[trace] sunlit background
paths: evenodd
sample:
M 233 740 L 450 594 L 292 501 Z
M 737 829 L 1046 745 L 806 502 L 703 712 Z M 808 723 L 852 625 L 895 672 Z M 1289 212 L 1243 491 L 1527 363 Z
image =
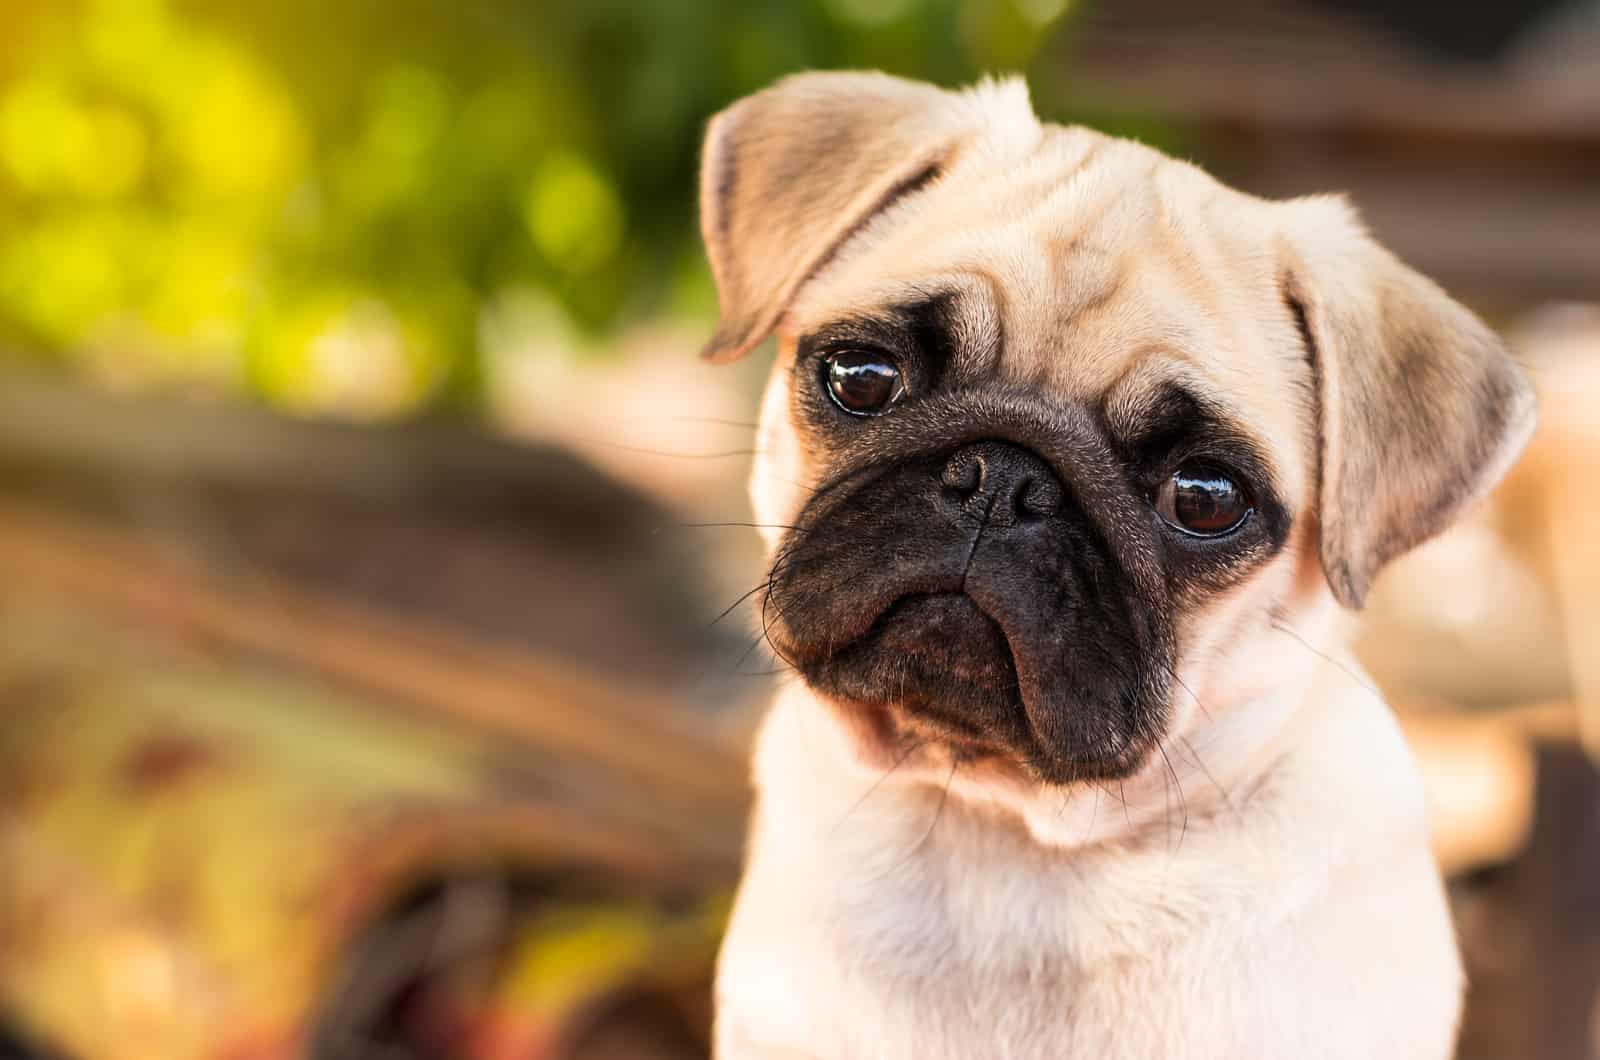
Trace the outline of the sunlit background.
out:
M 76 1060 L 467 1060 L 705 1056 L 710 962 L 738 861 L 744 806 L 743 742 L 780 669 L 758 635 L 760 558 L 743 495 L 765 355 L 719 370 L 695 359 L 716 307 L 696 233 L 694 178 L 704 122 L 720 107 L 796 69 L 868 66 L 957 86 L 993 70 L 1025 72 L 1040 114 L 1142 138 L 1262 195 L 1348 190 L 1381 238 L 1504 331 L 1540 386 L 1545 422 L 1528 458 L 1483 512 L 1393 569 L 1376 591 L 1360 653 L 1411 733 L 1429 779 L 1439 847 L 1473 978 L 1462 1058 L 1600 1058 L 1600 785 L 1588 749 L 1600 748 L 1600 415 L 1600 2 L 1583 0 L 1470 5 L 1369 0 L 629 0 L 344 0 L 9 0 L 0 11 L 0 784 L 0 1057 Z
M 11 3 L 0 24 L 6 85 L 0 116 L 4 193 L 3 322 L 17 348 L 112 386 L 254 396 L 293 412 L 373 419 L 447 407 L 477 413 L 517 389 L 542 359 L 603 356 L 619 328 L 665 319 L 700 323 L 714 302 L 693 236 L 692 186 L 701 126 L 713 110 L 789 71 L 814 66 L 885 66 L 952 82 L 1028 62 L 1065 5 L 1045 0 L 1010 5 L 832 0 L 827 4 L 527 3 L 169 3 L 162 0 L 109 0 L 78 5 Z

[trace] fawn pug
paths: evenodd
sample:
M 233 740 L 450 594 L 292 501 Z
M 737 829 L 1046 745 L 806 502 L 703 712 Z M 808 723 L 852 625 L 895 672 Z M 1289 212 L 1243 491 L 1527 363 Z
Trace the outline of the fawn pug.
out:
M 1037 121 L 1020 82 L 987 83 L 957 94 L 872 73 L 796 75 L 714 118 L 704 148 L 700 219 L 722 310 L 707 356 L 733 360 L 776 332 L 779 353 L 763 402 L 752 490 L 772 556 L 764 612 L 773 648 L 799 671 L 766 718 L 755 750 L 756 807 L 745 874 L 718 968 L 719 1057 L 903 1058 L 1448 1057 L 1463 981 L 1441 882 L 1429 852 L 1418 773 L 1390 715 L 1340 652 L 1341 629 L 1385 563 L 1439 531 L 1494 483 L 1521 449 L 1535 418 L 1529 388 L 1500 343 L 1474 316 L 1378 245 L 1338 197 L 1262 201 L 1138 143 Z

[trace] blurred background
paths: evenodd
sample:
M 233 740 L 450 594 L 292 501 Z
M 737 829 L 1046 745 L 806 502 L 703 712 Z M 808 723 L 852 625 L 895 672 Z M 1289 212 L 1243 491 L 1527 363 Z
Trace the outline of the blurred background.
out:
M 867 66 L 956 86 L 989 71 L 1024 71 L 1041 115 L 1142 138 L 1261 195 L 1348 190 L 1382 239 L 1501 328 L 1538 382 L 1545 416 L 1528 457 L 1484 510 L 1388 572 L 1371 604 L 1359 651 L 1421 755 L 1472 980 L 1462 1058 L 1600 1058 L 1600 492 L 1600 2 L 1368 0 L 627 0 L 344 0 L 7 0 L 0 21 L 0 1054 L 19 1060 L 516 1060 L 705 1056 L 711 962 L 738 864 L 745 801 L 744 740 L 779 670 L 759 637 L 760 556 L 743 493 L 765 356 L 716 370 L 695 359 L 716 310 L 693 214 L 698 140 L 711 113 L 789 71 Z

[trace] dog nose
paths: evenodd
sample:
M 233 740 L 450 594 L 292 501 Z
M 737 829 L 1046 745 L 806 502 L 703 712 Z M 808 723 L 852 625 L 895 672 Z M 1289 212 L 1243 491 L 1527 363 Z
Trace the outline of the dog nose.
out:
M 1039 521 L 1055 513 L 1063 501 L 1063 489 L 1053 470 L 1041 457 L 1021 447 L 997 441 L 984 441 L 965 446 L 950 456 L 939 478 L 947 496 L 967 511 L 987 515 L 990 521 L 1002 523 Z

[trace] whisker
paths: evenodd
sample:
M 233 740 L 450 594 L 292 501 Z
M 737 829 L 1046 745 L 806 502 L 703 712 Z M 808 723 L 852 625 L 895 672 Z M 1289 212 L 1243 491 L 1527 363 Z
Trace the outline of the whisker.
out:
M 610 442 L 596 442 L 598 446 L 613 450 L 672 459 L 705 460 L 758 455 L 764 451 L 755 448 L 695 453 L 674 452 Z
M 1229 810 L 1237 816 L 1238 811 L 1232 802 L 1230 794 L 1219 782 L 1202 760 L 1191 742 L 1185 737 L 1179 736 L 1179 740 L 1187 750 L 1191 759 L 1216 790 Z
M 1179 776 L 1174 768 L 1162 742 L 1158 740 L 1156 747 L 1161 754 L 1165 764 L 1167 772 L 1171 774 L 1173 784 L 1176 786 L 1182 815 L 1182 821 L 1178 841 L 1174 853 L 1180 850 L 1187 831 L 1188 821 L 1188 813 L 1186 801 Z M 1169 836 L 1170 834 L 1170 815 L 1169 817 Z
M 1269 621 L 1271 628 L 1288 635 L 1309 651 L 1336 667 L 1357 684 L 1381 700 L 1383 697 L 1381 691 L 1350 668 L 1337 658 L 1317 648 L 1280 619 L 1274 616 Z
M 757 634 L 729 671 L 730 674 L 737 674 L 742 672 L 742 667 L 752 653 L 766 640 L 770 645 L 770 641 L 764 629 Z M 793 667 L 793 663 L 788 663 Z
M 759 423 L 711 417 L 675 416 L 650 416 L 639 418 L 644 422 L 671 422 L 707 424 L 749 429 L 758 429 Z
M 1095 785 L 1096 790 L 1094 803 L 1092 809 L 1090 821 L 1080 842 L 1088 842 L 1092 837 L 1097 820 L 1102 791 L 1103 790 L 1099 785 Z
M 1096 782 L 1094 786 L 1108 798 L 1115 798 L 1126 809 L 1126 803 L 1125 799 L 1121 794 L 1113 795 L 1106 783 Z
M 927 829 L 908 853 L 906 860 L 915 855 L 928 840 L 931 836 L 942 818 L 956 770 L 959 763 L 958 759 L 952 756 L 950 771 L 944 784 L 933 820 Z
M 785 655 L 772 639 L 770 635 L 771 624 L 768 615 L 768 609 L 772 599 L 770 591 L 763 597 L 761 615 L 761 631 L 757 643 L 764 640 L 774 655 L 793 668 L 799 669 L 799 664 Z M 783 609 L 780 605 L 777 618 L 781 618 Z
M 833 827 L 830 831 L 830 835 L 838 830 L 879 788 L 911 755 L 925 746 L 925 742 L 918 742 L 908 747 L 880 777 L 859 797 Z
M 738 606 L 763 589 L 767 587 L 767 583 L 763 582 L 742 594 L 707 624 L 706 629 L 714 627 L 735 610 Z
M 1208 709 L 1192 689 L 1181 677 L 1171 665 L 1163 664 L 1162 667 L 1166 672 L 1170 679 L 1180 686 L 1189 696 L 1194 704 L 1209 721 L 1215 720 Z
M 779 529 L 793 531 L 799 533 L 806 533 L 805 528 L 786 524 L 773 524 L 739 521 L 727 521 L 723 522 L 693 522 L 673 523 L 656 529 L 700 529 L 726 528 Z
M 774 562 L 763 581 L 743 593 L 707 624 L 707 629 L 715 626 L 751 597 L 765 589 L 770 590 L 778 576 L 788 569 L 790 563 L 787 549 Z

